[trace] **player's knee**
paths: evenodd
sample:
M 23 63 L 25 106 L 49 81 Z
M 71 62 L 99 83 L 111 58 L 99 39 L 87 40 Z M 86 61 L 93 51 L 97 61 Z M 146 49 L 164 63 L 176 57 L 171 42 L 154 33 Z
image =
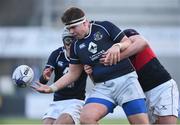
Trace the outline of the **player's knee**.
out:
M 71 115 L 70 115 L 66 113 L 63 114 L 59 117 L 58 117 L 54 123 L 55 124 L 74 124 L 74 120 L 72 119 Z
M 44 119 L 43 120 L 43 125 L 48 125 L 46 124 L 50 125 L 54 125 L 53 124 L 55 120 L 55 119 L 50 118 L 46 118 Z
M 81 115 L 80 118 L 80 123 L 83 124 L 92 124 L 97 122 L 97 121 L 93 116 L 89 115 Z

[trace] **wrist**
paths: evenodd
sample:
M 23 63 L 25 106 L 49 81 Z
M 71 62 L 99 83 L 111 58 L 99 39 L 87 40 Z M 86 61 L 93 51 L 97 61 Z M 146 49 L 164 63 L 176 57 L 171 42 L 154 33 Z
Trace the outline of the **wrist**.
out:
M 112 46 L 118 46 L 119 47 L 119 51 L 121 51 L 122 45 L 121 43 L 117 43 Z
M 50 91 L 54 93 L 54 92 L 58 91 L 58 88 L 55 84 L 54 82 L 53 84 L 49 86 L 51 90 Z

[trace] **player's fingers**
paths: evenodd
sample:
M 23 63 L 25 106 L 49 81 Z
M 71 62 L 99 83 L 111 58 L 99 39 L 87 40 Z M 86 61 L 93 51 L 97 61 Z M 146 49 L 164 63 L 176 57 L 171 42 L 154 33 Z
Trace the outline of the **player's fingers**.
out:
M 112 54 L 110 53 L 108 53 L 104 61 L 104 65 L 112 65 L 112 60 L 113 62 L 112 58 Z
M 102 56 L 106 56 L 108 53 L 108 51 L 107 51 L 103 53 Z
M 115 54 L 113 54 L 113 60 L 112 64 L 117 64 L 117 55 Z
M 104 64 L 105 58 L 100 58 L 99 61 L 101 64 Z
M 108 61 L 109 63 L 109 57 L 110 55 L 108 53 L 104 59 L 104 63 L 105 65 Z
M 109 64 L 110 65 L 112 65 L 114 61 L 114 59 L 112 58 L 114 58 L 112 53 L 111 55 L 110 53 Z
M 30 85 L 30 89 L 31 88 L 36 90 L 38 88 L 36 86 L 32 85 Z
M 119 62 L 121 60 L 121 56 L 120 51 L 117 55 L 117 62 Z
M 32 89 L 37 91 L 41 93 L 45 93 L 44 90 L 38 87 L 31 85 L 30 88 L 32 88 Z
M 35 84 L 39 86 L 43 86 L 43 84 L 37 81 L 35 81 Z

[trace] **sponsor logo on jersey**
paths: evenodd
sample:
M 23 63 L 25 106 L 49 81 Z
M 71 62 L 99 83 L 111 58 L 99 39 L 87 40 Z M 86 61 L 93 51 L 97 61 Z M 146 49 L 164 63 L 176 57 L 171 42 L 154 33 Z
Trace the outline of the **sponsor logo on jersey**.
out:
M 86 47 L 85 43 L 83 43 L 79 45 L 79 48 L 82 49 Z
M 62 61 L 58 61 L 58 64 L 57 62 L 58 66 L 62 67 L 63 66 L 63 62 Z
M 96 59 L 100 58 L 105 51 L 103 50 L 102 50 L 97 53 L 89 57 L 91 60 L 91 61 L 95 61 Z
M 94 40 L 97 41 L 102 39 L 103 37 L 102 33 L 100 33 L 99 31 L 95 33 L 94 36 Z
M 88 51 L 94 54 L 97 52 L 97 46 L 94 42 L 90 42 L 89 44 Z

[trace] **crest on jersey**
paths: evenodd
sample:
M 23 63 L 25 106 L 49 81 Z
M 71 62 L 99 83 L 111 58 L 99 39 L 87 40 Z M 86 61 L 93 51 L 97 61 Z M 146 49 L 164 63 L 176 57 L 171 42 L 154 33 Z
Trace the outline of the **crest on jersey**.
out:
M 91 42 L 89 44 L 88 51 L 94 54 L 97 52 L 97 45 L 95 43 Z
M 102 33 L 100 33 L 99 31 L 95 33 L 94 36 L 94 40 L 96 41 L 101 40 L 103 36 Z

